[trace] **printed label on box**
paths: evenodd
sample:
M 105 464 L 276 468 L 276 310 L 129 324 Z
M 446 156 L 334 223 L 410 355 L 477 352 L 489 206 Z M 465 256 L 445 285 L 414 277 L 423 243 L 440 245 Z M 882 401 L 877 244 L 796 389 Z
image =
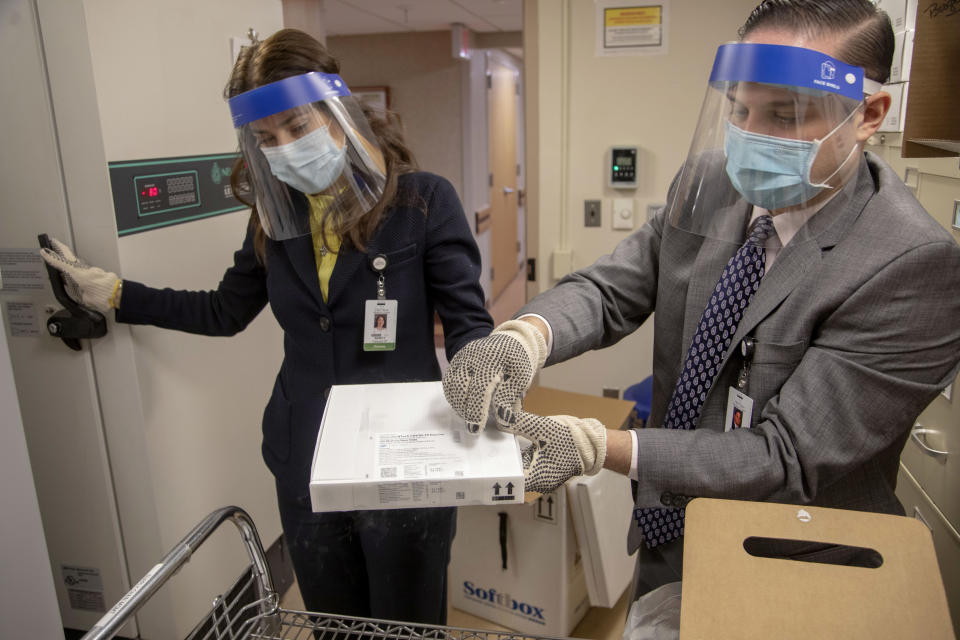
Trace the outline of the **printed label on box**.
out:
M 463 477 L 465 464 L 462 454 L 453 448 L 454 443 L 452 433 L 436 432 L 390 432 L 375 434 L 375 467 L 377 478 L 381 480 L 417 480 L 431 478 L 450 478 Z
M 440 497 L 445 494 L 446 490 L 441 482 L 390 482 L 377 485 L 379 503 L 382 505 L 437 504 Z

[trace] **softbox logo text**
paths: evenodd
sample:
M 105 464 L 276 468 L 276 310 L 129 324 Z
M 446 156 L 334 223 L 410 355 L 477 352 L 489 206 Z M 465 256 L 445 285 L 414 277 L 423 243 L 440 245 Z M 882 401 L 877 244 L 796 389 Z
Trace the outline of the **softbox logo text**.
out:
M 542 607 L 538 607 L 525 602 L 516 601 L 509 593 L 501 593 L 492 588 L 488 589 L 479 588 L 470 581 L 463 581 L 464 592 L 467 597 L 522 616 L 539 624 L 545 624 L 545 620 Z

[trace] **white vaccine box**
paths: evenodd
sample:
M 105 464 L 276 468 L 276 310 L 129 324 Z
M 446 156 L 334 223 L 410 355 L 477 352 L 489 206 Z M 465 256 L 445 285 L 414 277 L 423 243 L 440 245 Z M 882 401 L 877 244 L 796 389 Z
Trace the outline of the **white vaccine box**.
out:
M 612 608 L 632 582 L 636 557 L 636 553 L 628 553 L 625 539 L 633 512 L 634 503 L 630 487 L 630 480 L 625 476 L 605 469 L 593 476 L 582 476 L 571 479 L 566 485 L 568 501 L 584 567 L 584 573 L 591 606 Z
M 590 608 L 582 558 L 570 517 L 567 491 L 561 486 L 556 492 L 542 495 L 533 502 L 505 507 L 472 507 L 458 510 L 457 534 L 454 540 L 448 574 L 450 604 L 455 608 L 525 634 L 566 639 Z
M 326 405 L 311 467 L 310 491 L 314 512 L 396 508 L 523 504 L 524 484 L 519 446 L 514 435 L 488 428 L 477 435 L 468 434 L 462 421 L 445 400 L 440 382 L 400 383 L 332 386 Z

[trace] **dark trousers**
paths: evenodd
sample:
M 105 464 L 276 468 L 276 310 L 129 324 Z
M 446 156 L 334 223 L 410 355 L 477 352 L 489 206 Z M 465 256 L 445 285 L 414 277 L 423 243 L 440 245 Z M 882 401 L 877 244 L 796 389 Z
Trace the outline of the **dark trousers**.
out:
M 456 508 L 408 509 L 313 513 L 308 498 L 291 498 L 278 489 L 278 501 L 282 525 L 305 607 L 310 611 L 334 614 L 445 625 L 447 609 L 447 568 L 456 527 Z
M 682 545 L 683 537 L 649 550 L 641 541 L 638 551 L 634 575 L 632 601 L 657 588 L 671 582 L 681 581 L 682 575 Z

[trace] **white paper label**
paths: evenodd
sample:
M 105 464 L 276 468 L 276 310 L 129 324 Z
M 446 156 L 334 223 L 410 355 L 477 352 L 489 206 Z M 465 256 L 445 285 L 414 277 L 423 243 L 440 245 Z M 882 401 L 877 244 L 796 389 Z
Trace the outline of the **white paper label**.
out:
M 7 301 L 6 306 L 7 323 L 10 329 L 10 335 L 13 337 L 39 337 L 43 335 L 38 319 L 37 306 L 31 302 Z
M 0 269 L 3 285 L 0 290 L 4 294 L 30 292 L 28 291 L 38 292 L 44 290 L 47 277 L 43 261 L 39 254 L 39 249 L 2 249 L 0 253 Z
M 71 609 L 98 612 L 106 612 L 103 590 L 102 578 L 99 569 L 73 566 L 61 565 L 61 571 L 63 582 L 67 592 Z
M 415 480 L 463 477 L 465 464 L 461 451 L 457 451 L 452 432 L 394 432 L 375 434 L 375 467 L 377 480 Z

